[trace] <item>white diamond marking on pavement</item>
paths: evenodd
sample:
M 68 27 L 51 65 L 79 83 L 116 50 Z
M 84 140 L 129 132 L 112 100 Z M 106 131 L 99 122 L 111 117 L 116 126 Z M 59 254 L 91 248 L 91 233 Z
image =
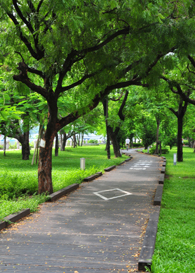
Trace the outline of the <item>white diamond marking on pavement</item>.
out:
M 94 192 L 94 194 L 107 201 L 113 199 L 123 197 L 129 195 L 133 194 L 132 193 L 125 191 L 122 190 L 118 188 L 114 188 L 116 189 L 112 189 L 100 191 L 98 192 Z M 119 191 L 119 192 L 124 194 L 110 197 L 109 198 L 104 196 L 103 193 L 105 193 L 105 194 L 109 192 L 113 192 L 111 191 Z M 103 194 L 100 194 L 101 193 Z

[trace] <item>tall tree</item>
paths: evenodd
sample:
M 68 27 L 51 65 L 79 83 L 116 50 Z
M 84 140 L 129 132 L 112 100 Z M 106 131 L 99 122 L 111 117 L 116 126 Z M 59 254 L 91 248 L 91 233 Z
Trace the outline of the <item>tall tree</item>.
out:
M 2 22 L 1 39 L 4 43 L 2 49 L 5 60 L 14 73 L 13 80 L 24 84 L 34 92 L 38 92 L 48 103 L 48 120 L 44 138 L 45 144 L 40 148 L 38 169 L 39 193 L 53 191 L 51 175 L 52 165 L 52 145 L 56 133 L 68 124 L 74 121 L 86 112 L 95 108 L 101 100 L 113 90 L 135 84 L 139 85 L 144 77 L 149 74 L 152 69 L 163 56 L 174 49 L 175 44 L 172 39 L 168 40 L 173 31 L 167 27 L 175 20 L 171 16 L 177 14 L 177 19 L 183 16 L 182 10 L 175 11 L 175 4 L 179 7 L 182 2 L 174 3 L 167 1 L 160 1 L 153 4 L 153 1 L 145 1 L 144 4 L 131 1 L 79 1 L 66 2 L 61 0 L 44 0 L 24 1 L 12 0 L 6 1 L 0 0 L 0 17 Z M 58 109 L 58 102 L 63 93 L 74 97 L 75 107 L 66 116 L 60 117 Z M 15 62 L 20 60 L 18 66 L 19 74 L 16 73 Z

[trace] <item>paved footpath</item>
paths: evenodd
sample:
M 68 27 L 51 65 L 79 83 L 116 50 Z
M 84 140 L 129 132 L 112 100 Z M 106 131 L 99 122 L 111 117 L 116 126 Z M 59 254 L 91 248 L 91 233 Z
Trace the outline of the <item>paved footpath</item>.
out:
M 28 272 L 32 273 L 36 272 L 60 272 L 89 273 L 124 272 L 138 272 L 137 268 L 139 255 L 142 245 L 144 234 L 150 214 L 156 210 L 152 203 L 155 190 L 158 184 L 159 168 L 160 158 L 137 153 L 130 150 L 128 152 L 133 156 L 132 160 L 107 173 L 91 182 L 81 184 L 79 189 L 53 203 L 45 203 L 40 206 L 39 212 L 33 214 L 7 229 L 0 232 L 0 272 Z

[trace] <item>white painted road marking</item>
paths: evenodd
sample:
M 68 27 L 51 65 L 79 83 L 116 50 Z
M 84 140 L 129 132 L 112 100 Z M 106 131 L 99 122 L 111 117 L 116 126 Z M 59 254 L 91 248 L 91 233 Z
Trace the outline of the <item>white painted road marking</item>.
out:
M 128 169 L 133 170 L 146 170 L 146 168 L 150 167 L 152 162 L 153 162 L 152 160 L 148 161 L 149 160 L 140 160 L 136 163 L 134 163 L 134 165 L 130 168 Z
M 119 198 L 124 196 L 131 195 L 132 193 L 122 190 L 118 188 L 114 188 L 116 189 L 102 190 L 104 191 L 94 192 L 94 194 L 107 201 L 112 199 Z M 108 198 L 104 196 L 103 193 L 106 193 L 111 192 L 114 191 L 118 191 L 122 193 L 123 193 L 125 194 L 115 196 Z M 100 194 L 101 192 L 102 194 Z

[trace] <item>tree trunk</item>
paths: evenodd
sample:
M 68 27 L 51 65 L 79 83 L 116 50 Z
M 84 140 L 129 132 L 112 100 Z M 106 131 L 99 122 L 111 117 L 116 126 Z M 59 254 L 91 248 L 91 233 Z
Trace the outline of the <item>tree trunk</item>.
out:
M 63 134 L 63 139 L 62 148 L 64 152 L 65 150 L 67 138 L 67 136 L 65 132 Z
M 63 134 L 61 130 L 60 132 L 60 144 L 59 142 L 60 147 L 60 151 L 63 151 L 62 145 L 63 141 Z
M 110 159 L 110 138 L 108 126 L 108 120 L 107 122 L 108 116 L 108 99 L 104 99 L 103 102 L 104 113 L 106 126 L 107 142 L 106 144 L 107 158 Z
M 4 156 L 6 156 L 6 136 L 4 134 L 4 147 L 3 148 L 4 152 Z
M 40 148 L 39 156 L 38 171 L 38 193 L 40 194 L 44 192 L 48 192 L 49 194 L 53 193 L 52 178 L 52 152 L 53 142 L 54 136 L 51 136 L 50 138 L 46 140 L 45 148 L 41 147 Z
M 58 150 L 59 145 L 58 141 L 59 143 L 58 138 L 58 133 L 56 133 L 56 137 L 55 146 L 55 156 L 58 156 Z
M 74 133 L 73 138 L 73 147 L 74 149 L 77 145 L 76 144 L 76 135 Z
M 183 162 L 183 146 L 182 139 L 183 123 L 183 117 L 184 116 L 180 115 L 178 117 L 178 127 L 177 142 L 177 161 L 179 162 Z
M 119 144 L 117 138 L 118 133 L 120 129 L 118 126 L 115 130 L 115 132 L 111 126 L 108 126 L 109 135 L 110 135 L 112 141 L 114 153 L 115 155 L 115 157 L 121 157 L 120 149 Z
M 182 139 L 183 123 L 183 119 L 187 109 L 188 104 L 189 103 L 185 101 L 184 105 L 183 106 L 183 101 L 181 97 L 179 104 L 177 113 L 176 110 L 175 112 L 172 108 L 168 108 L 176 115 L 177 119 L 178 130 L 177 133 L 177 161 L 179 162 L 183 162 L 183 146 Z
M 21 143 L 22 145 L 22 160 L 29 160 L 30 151 L 29 142 L 29 131 L 28 131 L 24 133 L 23 136 L 23 142 Z
M 156 139 L 156 145 L 155 154 L 158 154 L 159 152 L 158 146 L 159 144 L 158 138 L 159 140 L 159 135 L 160 121 L 161 120 L 157 119 L 157 126 Z
M 83 146 L 84 137 L 84 133 L 82 133 L 81 146 Z

